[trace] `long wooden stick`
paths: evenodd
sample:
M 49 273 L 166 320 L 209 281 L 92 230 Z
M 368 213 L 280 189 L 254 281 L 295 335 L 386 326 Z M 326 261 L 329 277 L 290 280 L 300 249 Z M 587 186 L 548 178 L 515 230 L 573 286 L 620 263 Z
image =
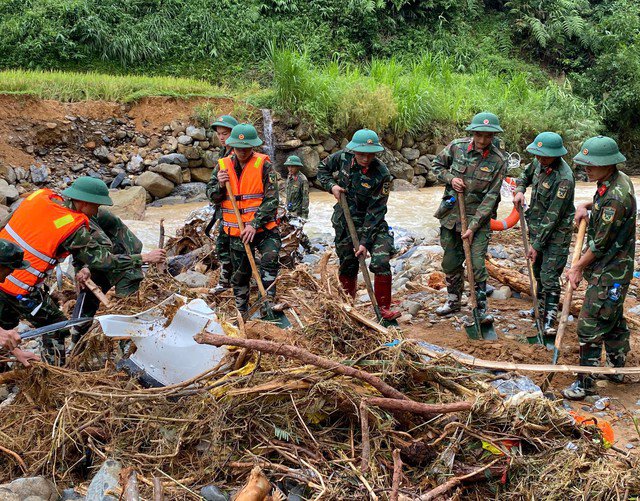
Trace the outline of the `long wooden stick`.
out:
M 445 404 L 428 404 L 407 400 L 400 400 L 388 398 L 372 397 L 365 400 L 367 404 L 389 410 L 403 412 L 410 412 L 416 414 L 428 416 L 433 416 L 438 414 L 458 412 L 470 410 L 473 406 L 474 402 L 466 401 L 457 402 Z
M 111 306 L 110 302 L 97 284 L 90 279 L 87 279 L 85 283 L 88 290 L 92 292 L 95 296 L 106 308 Z
M 364 255 L 358 256 L 359 267 L 364 279 L 368 294 L 378 321 L 382 321 L 382 316 L 378 305 L 370 275 L 366 265 L 366 261 Z M 341 191 L 339 203 L 342 208 L 354 249 L 354 254 L 359 249 L 360 244 L 356 229 L 352 218 L 345 194 Z
M 243 241 L 243 243 L 251 268 L 253 277 L 256 281 L 260 293 L 263 298 L 266 297 L 266 291 L 263 284 L 262 279 L 258 270 L 253 253 L 249 244 Z M 238 208 L 234 194 L 229 181 L 224 183 L 229 199 L 230 199 L 240 232 L 244 231 L 245 226 Z M 226 166 L 220 167 L 226 170 Z
M 164 219 L 160 219 L 159 226 L 159 241 L 158 248 L 160 249 L 164 249 L 165 245 L 165 234 Z M 163 273 L 166 269 L 166 263 L 163 262 L 158 264 L 158 270 Z
M 472 263 L 471 247 L 469 241 L 465 239 L 462 239 L 463 247 L 465 256 L 467 280 L 470 288 L 469 297 L 474 314 L 477 309 L 477 299 L 475 289 L 475 280 Z M 458 200 L 461 223 L 461 231 L 463 235 L 467 231 L 468 226 L 464 193 L 458 193 L 457 200 Z M 480 330 L 479 325 L 477 330 Z
M 390 496 L 390 501 L 398 501 L 399 495 L 399 490 L 401 481 L 402 473 L 402 466 L 403 464 L 400 455 L 400 450 L 395 448 L 392 452 L 393 463 L 393 467 L 392 488 Z
M 544 344 L 543 334 L 542 321 L 538 307 L 537 284 L 535 280 L 532 261 L 527 258 L 530 249 L 527 224 L 524 213 L 524 206 L 521 206 L 519 213 L 520 213 L 520 223 L 523 245 L 529 278 L 529 288 L 532 299 L 534 311 L 534 316 L 540 344 Z
M 370 465 L 370 456 L 371 452 L 370 445 L 370 441 L 368 411 L 367 402 L 363 399 L 360 403 L 359 407 L 361 426 L 362 443 L 361 462 L 360 468 L 362 475 L 366 475 L 368 473 Z
M 563 301 L 563 306 L 555 341 L 555 349 L 560 350 L 562 342 L 565 332 L 573 295 L 573 288 L 570 282 L 568 282 Z M 587 223 L 587 219 L 581 219 L 576 240 L 574 247 L 571 264 L 572 268 L 580 259 L 586 231 Z
M 373 374 L 347 366 L 333 360 L 316 355 L 299 347 L 264 340 L 235 338 L 223 335 L 200 333 L 193 338 L 197 343 L 218 346 L 226 345 L 243 347 L 255 351 L 274 354 L 296 359 L 301 361 L 342 375 L 359 379 L 369 384 L 378 390 L 384 396 L 395 399 L 410 400 L 406 395 L 389 385 Z

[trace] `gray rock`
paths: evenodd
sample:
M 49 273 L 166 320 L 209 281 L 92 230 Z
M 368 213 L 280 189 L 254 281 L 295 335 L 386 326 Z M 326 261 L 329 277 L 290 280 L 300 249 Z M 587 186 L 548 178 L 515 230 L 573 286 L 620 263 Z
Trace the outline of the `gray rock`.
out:
M 502 286 L 501 288 L 495 289 L 491 295 L 492 300 L 493 299 L 504 300 L 508 299 L 512 296 L 512 292 L 509 286 Z
M 19 193 L 16 187 L 11 185 L 4 179 L 0 179 L 0 204 L 5 205 L 9 205 L 17 201 L 19 197 Z
M 219 156 L 217 152 L 210 151 L 206 151 L 202 153 L 203 166 L 207 168 L 212 169 L 214 168 L 218 161 Z
M 417 165 L 421 166 L 427 170 L 431 170 L 432 166 L 431 160 L 430 160 L 429 156 L 425 155 L 418 157 Z
M 301 147 L 303 143 L 300 139 L 295 138 L 276 144 L 276 148 L 279 150 L 287 151 L 295 149 Z
M 301 160 L 304 165 L 300 170 L 309 178 L 315 178 L 318 173 L 318 166 L 320 159 L 318 152 L 313 148 L 309 146 L 303 146 L 294 151 L 293 154 L 299 156 Z
M 173 153 L 161 156 L 158 160 L 158 164 L 165 163 L 170 164 L 174 164 L 179 165 L 184 168 L 188 166 L 189 163 L 187 158 L 183 155 L 179 153 Z
M 137 146 L 142 147 L 144 147 L 148 145 L 149 141 L 148 139 L 142 136 L 137 136 L 135 140 Z
M 404 313 L 397 319 L 398 323 L 405 324 L 403 323 L 408 323 L 413 319 L 413 315 L 412 315 L 408 313 Z
M 171 164 L 166 164 L 162 163 L 155 166 L 150 167 L 149 171 L 155 172 L 161 175 L 166 178 L 173 183 L 178 185 L 182 183 L 182 169 L 179 165 Z
M 149 205 L 153 207 L 158 207 L 174 205 L 180 205 L 186 203 L 186 198 L 183 196 L 170 196 L 158 199 Z
M 118 140 L 122 140 L 126 138 L 127 136 L 127 132 L 124 130 L 121 129 L 117 131 L 116 130 L 115 137 Z
M 17 479 L 8 484 L 4 484 L 2 487 L 17 495 L 19 500 L 25 500 L 33 497 L 47 501 L 53 501 L 58 499 L 58 494 L 56 489 L 52 482 L 42 477 L 27 477 Z M 0 499 L 6 499 L 0 495 Z
M 417 313 L 421 310 L 422 306 L 420 302 L 408 300 L 406 300 L 401 303 L 402 308 L 404 308 L 407 312 L 413 316 L 417 315 Z
M 110 152 L 108 148 L 107 147 L 103 145 L 96 148 L 93 151 L 94 156 L 101 162 L 104 163 L 108 163 L 109 161 Z
M 184 154 L 187 159 L 192 160 L 197 160 L 201 159 L 201 150 L 198 148 L 194 146 L 186 146 L 184 149 Z
M 185 272 L 181 273 L 175 277 L 175 281 L 176 280 L 182 283 L 191 288 L 195 288 L 206 287 L 209 282 L 209 277 L 201 273 L 194 271 L 190 270 Z
M 207 136 L 206 135 L 206 131 L 203 127 L 188 126 L 186 130 L 186 135 L 190 136 L 193 140 L 202 141 L 206 140 Z
M 182 135 L 178 137 L 178 143 L 185 146 L 189 145 L 193 142 L 193 138 L 190 136 L 186 135 Z
M 135 174 L 140 173 L 143 169 L 143 160 L 142 156 L 138 155 L 134 155 L 126 165 L 126 171 L 130 173 Z
M 5 206 L 0 204 L 0 220 L 4 219 L 9 213 L 9 208 Z
M 36 184 L 42 184 L 46 182 L 49 176 L 49 172 L 48 168 L 44 165 L 39 166 L 31 165 L 30 168 L 30 173 L 32 182 Z
M 499 245 L 491 245 L 488 247 L 488 251 L 490 255 L 494 258 L 501 259 L 508 259 L 509 255 L 505 250 L 503 246 L 498 244 Z
M 17 182 L 23 181 L 27 179 L 29 175 L 28 171 L 24 168 L 20 167 L 15 167 L 14 170 Z
M 213 485 L 209 485 L 202 488 L 200 493 L 203 498 L 207 501 L 228 501 L 230 496 L 216 486 Z
M 204 167 L 198 167 L 190 169 L 191 173 L 191 180 L 194 182 L 201 182 L 206 183 L 210 180 L 213 169 Z
M 154 172 L 146 171 L 139 176 L 136 180 L 136 185 L 144 187 L 151 195 L 157 198 L 162 198 L 168 196 L 174 188 L 174 184 L 170 181 L 159 174 Z
M 105 209 L 121 218 L 126 219 L 143 220 L 145 215 L 146 205 L 146 189 L 141 186 L 133 186 L 123 190 L 110 190 L 110 196 L 114 203 L 114 205 Z
M 60 501 L 80 501 L 86 499 L 82 495 L 78 493 L 72 488 L 67 488 L 62 491 L 62 495 L 61 496 Z
M 125 172 L 121 172 L 117 174 L 116 175 L 116 176 L 111 183 L 109 187 L 111 189 L 116 189 L 122 185 L 124 180 L 126 179 L 126 174 Z
M 175 187 L 169 196 L 182 196 L 186 198 L 186 202 L 205 201 L 207 200 L 206 191 L 206 183 L 202 182 L 189 182 Z
M 330 152 L 337 147 L 337 143 L 333 138 L 329 137 L 322 144 L 323 147 L 325 151 Z
M 77 164 L 73 164 L 70 168 L 72 172 L 78 172 L 84 169 L 85 168 L 85 164 L 83 163 L 75 163 Z
M 397 192 L 410 191 L 416 191 L 419 189 L 408 181 L 401 179 L 394 179 L 392 182 L 392 190 Z
M 425 187 L 426 183 L 426 178 L 422 176 L 414 176 L 414 177 L 411 182 L 415 187 L 419 189 Z
M 3 501 L 22 501 L 22 498 L 8 489 L 4 487 L 0 486 L 0 499 Z
M 0 179 L 3 179 L 7 181 L 7 183 L 11 185 L 16 183 L 18 179 L 17 178 L 15 171 L 10 165 L 5 165 L 0 163 Z
M 86 501 L 117 501 L 119 497 L 104 494 L 109 490 L 117 492 L 119 483 L 119 475 L 122 468 L 121 464 L 117 461 L 113 459 L 108 459 L 103 464 L 90 483 L 86 496 Z
M 435 174 L 434 174 L 432 170 L 430 170 L 426 173 L 425 177 L 426 181 L 426 186 L 432 186 L 436 184 L 437 183 L 437 179 Z
M 420 156 L 420 152 L 418 149 L 405 147 L 401 149 L 401 153 L 403 157 L 410 161 L 415 160 L 417 160 Z

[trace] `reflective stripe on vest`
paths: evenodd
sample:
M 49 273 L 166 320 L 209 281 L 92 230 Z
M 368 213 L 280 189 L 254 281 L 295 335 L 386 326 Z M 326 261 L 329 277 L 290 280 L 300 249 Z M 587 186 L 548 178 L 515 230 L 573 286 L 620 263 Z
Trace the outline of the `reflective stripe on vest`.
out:
M 233 159 L 229 157 L 219 159 L 220 170 L 228 170 L 231 188 L 243 224 L 249 224 L 253 219 L 264 198 L 263 171 L 264 162 L 270 160 L 267 155 L 255 153 L 243 169 L 239 179 L 235 170 Z M 222 203 L 223 228 L 226 233 L 236 237 L 240 235 L 240 230 L 231 201 L 232 195 L 228 193 L 226 198 Z M 256 230 L 259 232 L 275 228 L 278 224 L 272 220 Z
M 43 281 L 47 273 L 57 264 L 58 260 L 63 259 L 68 254 L 59 252 L 58 248 L 65 240 L 82 226 L 89 228 L 89 220 L 85 215 L 62 205 L 62 197 L 47 189 L 40 189 L 25 198 L 12 215 L 7 225 L 0 232 L 0 238 L 12 241 L 23 249 L 25 260 L 29 261 L 30 265 L 26 270 L 14 270 L 4 282 L 0 283 L 0 290 L 15 296 L 30 292 Z

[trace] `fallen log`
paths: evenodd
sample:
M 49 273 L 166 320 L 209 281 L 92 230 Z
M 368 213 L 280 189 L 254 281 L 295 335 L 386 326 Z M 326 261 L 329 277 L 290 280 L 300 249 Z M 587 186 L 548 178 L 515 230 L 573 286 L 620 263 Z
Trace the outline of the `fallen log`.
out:
M 499 458 L 486 465 L 477 469 L 466 475 L 452 478 L 444 483 L 431 490 L 417 499 L 419 501 L 429 501 L 434 500 L 456 487 L 466 480 L 488 469 L 501 459 Z
M 449 413 L 469 410 L 473 407 L 473 402 L 465 401 L 443 404 L 427 404 L 408 400 L 400 400 L 387 398 L 371 397 L 366 400 L 366 404 L 394 411 L 408 412 L 422 415 L 431 416 L 444 413 Z
M 359 379 L 369 384 L 375 388 L 383 395 L 392 399 L 409 400 L 406 395 L 389 385 L 373 374 L 344 365 L 330 359 L 316 355 L 299 347 L 264 340 L 235 338 L 223 335 L 200 333 L 193 338 L 198 344 L 207 344 L 219 347 L 225 345 L 247 348 L 253 351 L 258 351 L 300 360 L 304 363 L 326 369 L 338 374 Z

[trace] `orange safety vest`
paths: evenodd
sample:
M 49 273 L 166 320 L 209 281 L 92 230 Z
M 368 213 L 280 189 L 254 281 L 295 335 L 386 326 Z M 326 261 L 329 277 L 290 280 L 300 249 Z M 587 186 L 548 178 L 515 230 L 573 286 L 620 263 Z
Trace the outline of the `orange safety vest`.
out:
M 262 177 L 264 162 L 269 160 L 268 155 L 254 153 L 247 165 L 245 166 L 239 180 L 235 171 L 233 159 L 229 156 L 219 159 L 220 170 L 228 170 L 230 183 L 242 221 L 246 225 L 254 219 L 255 214 L 264 199 L 264 187 Z M 229 193 L 227 193 L 227 198 L 222 203 L 223 226 L 226 233 L 235 237 L 240 236 L 240 229 L 234 212 Z M 256 231 L 261 232 L 263 228 L 270 229 L 277 227 L 277 221 L 271 221 Z
M 40 189 L 27 197 L 14 212 L 6 226 L 0 232 L 0 239 L 5 239 L 13 242 L 22 248 L 24 252 L 24 259 L 30 262 L 30 267 L 24 270 L 14 270 L 0 286 L 0 290 L 14 296 L 28 294 L 39 284 L 44 281 L 47 272 L 54 268 L 58 261 L 64 259 L 69 253 L 58 254 L 58 247 L 63 242 L 80 227 L 84 226 L 89 228 L 89 220 L 87 216 L 57 203 L 53 200 L 63 201 L 62 197 L 47 189 Z

